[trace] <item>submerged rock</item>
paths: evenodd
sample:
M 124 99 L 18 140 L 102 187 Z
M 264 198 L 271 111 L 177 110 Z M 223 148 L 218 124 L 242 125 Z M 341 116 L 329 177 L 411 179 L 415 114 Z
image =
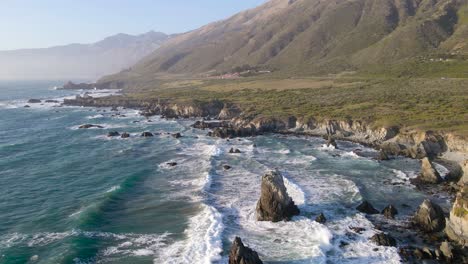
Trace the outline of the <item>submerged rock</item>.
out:
M 461 191 L 459 192 L 451 210 L 449 219 L 447 219 L 446 233 L 449 238 L 457 243 L 462 246 L 467 247 L 468 245 L 468 185 L 465 185 Z
M 177 139 L 182 137 L 181 133 L 174 133 L 176 134 L 172 134 L 172 138 L 173 137 Z
M 40 103 L 43 102 L 39 99 L 30 99 L 26 102 L 29 103 Z
M 444 229 L 445 225 L 445 217 L 442 208 L 438 205 L 427 199 L 419 206 L 419 207 L 413 219 L 413 223 L 417 226 L 423 231 L 429 233 L 438 232 Z
M 386 207 L 382 212 L 382 213 L 386 218 L 390 219 L 394 219 L 395 215 L 399 213 L 398 212 L 396 208 L 392 205 L 390 205 Z
M 439 183 L 443 181 L 440 175 L 437 171 L 434 166 L 427 157 L 422 159 L 422 163 L 421 172 L 417 178 L 416 177 L 416 181 L 417 183 L 430 184 L 435 184 Z
M 230 170 L 232 167 L 228 165 L 223 165 L 223 169 L 226 170 Z
M 30 106 L 28 105 L 24 105 L 24 108 L 30 108 Z
M 322 224 L 326 223 L 327 220 L 324 214 L 322 212 L 320 215 L 316 217 L 315 221 Z
M 53 100 L 49 99 L 50 100 L 45 100 L 45 103 L 61 103 L 57 100 Z
M 96 128 L 102 129 L 105 127 L 98 125 L 89 124 L 85 124 L 80 126 L 79 125 L 79 129 L 83 129 Z
M 143 137 L 153 137 L 154 135 L 150 132 L 144 132 L 140 135 Z
M 176 162 L 169 162 L 165 164 L 168 164 L 166 165 L 173 167 L 178 165 L 178 163 Z
M 380 233 L 371 237 L 370 240 L 376 243 L 377 245 L 382 246 L 392 246 L 393 248 L 397 244 L 395 239 L 389 235 L 384 233 Z
M 120 133 L 116 131 L 111 131 L 113 132 L 110 132 L 106 135 L 109 137 L 116 137 L 120 135 Z
M 244 245 L 239 237 L 236 237 L 231 247 L 229 257 L 229 264 L 263 264 L 258 255 L 258 253 L 249 248 L 244 246 Z
M 231 148 L 229 151 L 230 154 L 239 154 L 242 152 L 238 149 Z
M 356 209 L 359 211 L 363 213 L 370 214 L 377 214 L 380 212 L 371 205 L 368 201 L 363 201 Z
M 257 221 L 269 221 L 276 222 L 284 220 L 289 220 L 291 217 L 300 213 L 298 208 L 288 194 L 282 176 L 279 171 L 271 171 L 262 176 L 261 192 L 261 196 L 257 204 L 256 210 L 257 214 Z

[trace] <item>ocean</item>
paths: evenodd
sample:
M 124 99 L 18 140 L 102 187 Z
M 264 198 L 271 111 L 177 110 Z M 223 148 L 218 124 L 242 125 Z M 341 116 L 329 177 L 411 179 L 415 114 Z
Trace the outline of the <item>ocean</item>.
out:
M 370 154 L 373 150 L 354 143 L 339 141 L 339 149 L 327 148 L 323 139 L 303 136 L 265 135 L 255 137 L 226 140 L 206 136 L 207 132 L 189 127 L 196 120 L 165 120 L 158 117 L 144 118 L 133 109 L 119 109 L 118 114 L 105 108 L 59 107 L 60 103 L 27 104 L 29 98 L 62 100 L 84 92 L 53 90 L 63 82 L 0 82 L 0 263 L 201 263 L 227 263 L 230 245 L 235 236 L 240 236 L 246 245 L 257 251 L 264 263 L 401 263 L 397 248 L 376 246 L 368 239 L 378 231 L 367 217 L 354 209 L 361 201 L 367 200 L 380 210 L 391 203 L 399 209 L 397 219 L 403 221 L 411 215 L 426 196 L 409 183 L 409 179 L 416 176 L 420 166 L 418 161 L 402 158 L 381 162 L 354 154 L 357 149 Z M 256 222 L 255 207 L 260 194 L 261 175 L 276 168 L 284 175 L 288 192 L 302 212 L 289 222 Z M 129 132 L 132 136 L 127 139 L 106 137 L 109 131 Z M 313 220 L 323 211 L 328 220 L 324 225 Z M 77 129 L 81 124 L 97 124 L 105 128 Z M 116 91 L 92 91 L 92 96 L 103 96 Z M 144 130 L 156 133 L 152 138 L 139 137 Z M 242 154 L 228 154 L 230 148 L 239 148 Z M 170 135 L 179 131 L 184 137 L 176 139 Z M 224 170 L 222 165 L 230 165 L 232 170 Z M 176 162 L 178 166 L 169 166 L 167 162 Z M 364 228 L 359 232 L 353 231 L 355 227 Z

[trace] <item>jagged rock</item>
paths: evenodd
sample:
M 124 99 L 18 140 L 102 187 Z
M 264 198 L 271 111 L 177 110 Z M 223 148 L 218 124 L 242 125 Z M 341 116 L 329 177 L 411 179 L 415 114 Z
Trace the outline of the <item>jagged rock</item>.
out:
M 121 134 L 121 138 L 129 138 L 130 136 L 130 134 L 126 132 L 125 132 Z
M 458 183 L 461 186 L 467 186 L 468 184 L 468 160 L 465 160 L 461 166 L 462 168 L 463 174 L 461 178 Z
M 239 237 L 236 237 L 231 247 L 229 257 L 229 264 L 263 264 L 258 255 L 258 253 L 249 248 L 244 246 L 244 245 Z
M 442 242 L 440 247 L 439 249 L 442 255 L 447 262 L 451 262 L 454 256 L 453 253 L 453 248 L 448 241 L 443 241 L 445 242 Z
M 102 129 L 105 127 L 98 125 L 89 124 L 85 124 L 80 126 L 79 125 L 79 129 L 83 129 L 96 128 Z
M 113 132 L 110 132 L 106 135 L 109 137 L 116 137 L 120 135 L 119 132 L 115 131 L 111 131 Z
M 230 154 L 239 154 L 242 152 L 238 149 L 231 148 L 229 151 Z
M 276 222 L 284 220 L 289 220 L 291 217 L 300 213 L 298 208 L 288 194 L 282 176 L 279 171 L 271 171 L 262 176 L 261 192 L 261 196 L 257 204 L 256 210 L 257 214 L 257 221 L 271 221 Z
M 381 149 L 377 158 L 377 160 L 384 161 L 384 160 L 388 160 L 390 159 L 386 152 L 382 150 Z
M 363 213 L 370 214 L 377 214 L 380 212 L 372 206 L 368 201 L 363 201 L 356 209 L 359 211 Z
M 398 214 L 398 210 L 392 205 L 390 205 L 383 209 L 382 213 L 386 218 L 390 219 L 394 219 L 395 215 Z
M 43 102 L 39 99 L 30 99 L 26 102 L 31 104 L 34 103 L 39 103 Z
M 423 159 L 422 158 L 422 163 L 421 172 L 417 178 L 416 177 L 416 181 L 420 183 L 435 184 L 442 182 L 442 178 L 441 177 L 437 171 L 434 166 L 427 157 Z
M 172 134 L 172 138 L 173 137 L 177 139 L 182 137 L 183 136 L 179 133 L 174 133 L 176 134 Z
M 327 147 L 333 146 L 336 149 L 338 149 L 338 146 L 336 140 L 330 135 L 329 134 L 327 141 L 326 146 L 327 144 Z
M 449 238 L 462 246 L 467 247 L 468 245 L 468 185 L 464 185 L 462 189 L 457 195 L 457 196 L 450 213 L 449 219 L 447 219 L 446 233 Z
M 232 167 L 228 165 L 223 165 L 223 169 L 226 170 L 230 170 Z
M 154 135 L 150 132 L 144 132 L 140 135 L 143 137 L 153 137 Z
M 419 207 L 413 219 L 413 223 L 417 226 L 423 231 L 428 233 L 437 232 L 443 230 L 445 226 L 445 219 L 443 210 L 440 206 L 427 199 L 419 206 Z
M 396 246 L 396 241 L 394 238 L 387 234 L 383 233 L 378 233 L 380 234 L 376 234 L 370 238 L 370 239 L 378 245 L 381 246 Z
M 315 221 L 319 223 L 323 223 L 322 224 L 326 223 L 327 220 L 324 214 L 322 212 L 320 215 L 316 217 Z

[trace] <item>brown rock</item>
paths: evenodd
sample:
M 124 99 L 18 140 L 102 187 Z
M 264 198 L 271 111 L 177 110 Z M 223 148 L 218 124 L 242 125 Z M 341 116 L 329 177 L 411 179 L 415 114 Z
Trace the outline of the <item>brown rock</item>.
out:
M 390 219 L 394 219 L 395 215 L 399 213 L 398 212 L 396 208 L 392 205 L 390 205 L 386 207 L 382 212 L 382 213 L 386 218 Z
M 446 233 L 449 238 L 462 246 L 468 247 L 468 185 L 465 185 L 462 189 L 458 194 L 450 213 L 449 219 L 447 219 Z
M 438 205 L 427 199 L 419 206 L 419 207 L 413 219 L 413 223 L 417 226 L 423 231 L 429 233 L 442 231 L 445 227 L 445 217 L 442 208 Z
M 440 175 L 437 171 L 434 166 L 427 157 L 422 159 L 422 163 L 421 172 L 417 178 L 416 181 L 420 183 L 431 184 L 435 184 L 439 183 L 443 181 Z
M 368 201 L 363 201 L 356 209 L 359 211 L 363 213 L 370 214 L 377 214 L 380 212 L 372 206 Z
M 283 180 L 283 176 L 277 171 L 270 171 L 262 177 L 261 192 L 261 196 L 257 204 L 256 210 L 257 214 L 257 221 L 269 221 L 276 222 L 284 220 L 289 220 L 291 217 L 300 213 L 298 208 L 288 194 Z
M 244 245 L 239 237 L 236 237 L 231 247 L 229 257 L 229 264 L 263 264 L 258 255 L 258 253 L 249 248 L 244 246 Z

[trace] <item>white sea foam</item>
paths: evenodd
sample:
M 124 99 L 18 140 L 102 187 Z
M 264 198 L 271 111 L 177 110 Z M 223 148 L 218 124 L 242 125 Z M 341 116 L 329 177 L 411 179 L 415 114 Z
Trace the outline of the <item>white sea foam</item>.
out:
M 332 151 L 337 149 L 332 145 L 323 144 L 320 146 L 316 148 L 319 150 L 321 150 Z
M 184 231 L 186 239 L 173 244 L 161 251 L 154 261 L 154 263 L 182 264 L 186 263 L 188 264 L 192 263 L 209 264 L 220 260 L 221 258 L 220 254 L 222 251 L 222 241 L 221 236 L 224 228 L 222 220 L 222 216 L 214 207 L 202 204 L 202 209 L 200 213 L 190 219 L 189 227 Z
M 175 170 L 183 170 L 186 175 L 183 179 L 169 181 L 172 184 L 179 184 L 185 187 L 183 189 L 192 194 L 192 200 L 196 201 L 200 201 L 200 212 L 191 218 L 190 217 L 188 228 L 184 231 L 185 239 L 174 243 L 163 250 L 159 251 L 155 258 L 154 263 L 198 263 L 202 264 L 207 263 L 212 263 L 221 259 L 220 253 L 222 252 L 222 233 L 224 229 L 222 214 L 214 207 L 206 203 L 203 198 L 204 196 L 197 195 L 193 196 L 194 193 L 206 194 L 210 189 L 212 183 L 211 166 L 211 159 L 222 154 L 224 146 L 219 146 L 219 140 L 212 144 L 202 141 L 194 144 L 183 151 L 185 155 L 189 155 L 189 160 L 181 161 L 181 166 L 176 166 Z M 175 195 L 186 195 L 183 191 Z M 165 164 L 159 166 L 165 168 Z

